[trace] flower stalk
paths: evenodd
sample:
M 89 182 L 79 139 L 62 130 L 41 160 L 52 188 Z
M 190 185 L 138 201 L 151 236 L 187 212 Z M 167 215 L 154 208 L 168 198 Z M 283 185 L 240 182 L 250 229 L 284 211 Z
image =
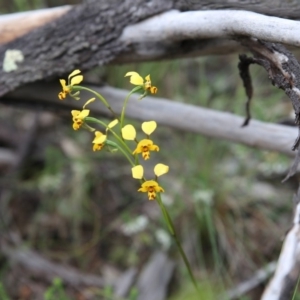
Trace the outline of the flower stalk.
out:
M 90 116 L 90 110 L 85 107 L 95 100 L 95 98 L 89 99 L 83 106 L 82 111 L 76 110 L 71 111 L 74 130 L 86 129 L 95 134 L 94 138 L 91 143 L 93 151 L 101 151 L 106 148 L 112 152 L 116 152 L 113 150 L 119 150 L 125 157 L 131 165 L 132 178 L 139 180 L 141 186 L 137 191 L 147 194 L 149 200 L 156 200 L 161 210 L 164 219 L 169 231 L 175 242 L 195 289 L 199 292 L 197 284 L 190 265 L 176 232 L 174 224 L 167 210 L 162 201 L 161 194 L 165 192 L 163 188 L 158 181 L 158 177 L 168 173 L 169 167 L 161 163 L 156 164 L 154 168 L 154 179 L 147 180 L 144 176 L 144 168 L 139 162 L 139 154 L 145 160 L 150 160 L 150 152 L 156 152 L 160 151 L 160 147 L 153 142 L 150 136 L 157 128 L 157 123 L 153 120 L 141 123 L 141 128 L 146 137 L 140 140 L 137 137 L 137 132 L 133 125 L 130 124 L 124 125 L 125 114 L 130 96 L 134 93 L 141 92 L 140 101 L 149 93 L 155 94 L 157 91 L 157 87 L 153 86 L 149 74 L 144 78 L 137 73 L 133 71 L 126 73 L 125 77 L 130 77 L 130 83 L 136 86 L 129 92 L 124 101 L 120 117 L 118 117 L 111 107 L 106 99 L 102 95 L 91 89 L 79 85 L 83 79 L 80 70 L 75 70 L 69 75 L 67 83 L 65 79 L 60 80 L 62 91 L 58 94 L 59 100 L 64 100 L 68 95 L 72 97 L 76 100 L 79 100 L 80 91 L 85 91 L 89 92 L 98 98 L 108 109 L 114 117 L 114 120 L 108 124 L 100 119 L 95 118 Z M 97 130 L 86 123 L 93 123 L 95 126 L 100 125 L 105 131 Z M 133 141 L 136 145 L 133 150 L 127 143 Z M 110 132 L 115 137 L 115 141 L 108 139 Z M 112 129 L 118 125 L 118 130 Z

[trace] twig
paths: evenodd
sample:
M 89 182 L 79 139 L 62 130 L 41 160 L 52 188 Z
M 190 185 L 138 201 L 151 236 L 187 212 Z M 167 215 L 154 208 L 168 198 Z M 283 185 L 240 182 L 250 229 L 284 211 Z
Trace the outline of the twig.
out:
M 236 299 L 244 295 L 262 283 L 266 281 L 275 270 L 276 266 L 276 262 L 272 262 L 263 268 L 256 271 L 252 278 L 246 281 L 241 283 L 236 287 L 226 292 L 224 296 L 220 298 L 226 300 Z
M 268 16 L 252 12 L 240 10 L 221 10 L 181 12 L 173 10 L 148 19 L 137 24 L 126 27 L 121 38 L 129 44 L 164 41 L 174 41 L 190 39 L 222 38 L 231 38 L 234 36 L 251 36 L 265 41 L 281 43 L 296 46 L 300 46 L 300 37 L 299 26 L 300 22 L 286 19 Z
M 261 300 L 290 300 L 293 293 L 296 287 L 300 272 L 300 201 L 300 187 L 297 193 L 294 197 L 294 201 L 296 205 L 295 210 L 293 225 L 286 236 L 283 244 L 279 258 L 277 267 L 274 275 L 269 284 L 265 290 L 262 296 Z
M 8 258 L 11 263 L 18 264 L 25 268 L 27 272 L 39 278 L 43 278 L 52 284 L 53 278 L 58 277 L 62 279 L 65 283 L 74 287 L 78 288 L 78 286 L 92 286 L 101 288 L 105 284 L 104 280 L 100 277 L 96 275 L 81 273 L 76 269 L 69 266 L 64 266 L 53 262 L 43 257 L 39 254 L 31 250 L 27 250 L 19 248 L 15 248 L 11 247 L 2 239 L 0 241 L 0 249 L 1 253 Z
M 29 154 L 32 150 L 33 143 L 34 143 L 38 127 L 38 114 L 34 112 L 34 116 L 31 120 L 32 122 L 27 132 L 18 145 L 18 152 L 15 160 L 11 166 L 5 177 L 1 178 L 0 183 L 0 231 L 2 230 L 2 226 L 6 231 L 8 222 L 9 224 L 10 215 L 7 208 L 10 200 L 13 194 L 14 186 L 15 181 L 17 180 L 20 174 L 22 168 Z
M 236 10 L 212 10 L 180 12 L 176 10 L 172 10 L 153 17 L 139 23 L 132 25 L 126 27 L 120 39 L 128 46 L 129 51 L 120 53 L 112 62 L 117 63 L 147 61 L 158 59 L 169 59 L 181 57 L 190 57 L 219 54 L 231 54 L 238 51 L 243 51 L 241 45 L 233 40 L 241 36 L 248 37 L 253 37 L 262 40 L 272 42 L 281 43 L 292 46 L 300 46 L 300 32 L 299 30 L 300 22 L 276 17 L 268 16 L 250 11 Z

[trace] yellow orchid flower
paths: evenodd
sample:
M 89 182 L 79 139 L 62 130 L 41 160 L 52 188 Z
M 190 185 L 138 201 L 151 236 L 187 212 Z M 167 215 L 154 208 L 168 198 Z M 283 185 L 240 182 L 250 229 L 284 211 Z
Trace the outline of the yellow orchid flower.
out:
M 107 136 L 100 132 L 101 131 L 96 131 L 95 133 L 95 137 L 93 141 L 91 142 L 94 144 L 93 147 L 93 151 L 99 151 L 104 147 Z
M 150 158 L 150 151 L 159 151 L 159 147 L 153 143 L 153 142 L 150 138 L 149 140 L 149 135 L 154 132 L 158 124 L 154 121 L 149 121 L 147 122 L 143 122 L 141 126 L 144 133 L 146 134 L 147 138 L 142 140 L 138 143 L 136 148 L 133 152 L 133 155 L 137 154 L 142 153 L 143 158 L 146 160 Z M 133 125 L 129 124 L 122 128 L 122 137 L 126 140 L 136 140 L 136 131 Z
M 159 192 L 164 192 L 164 190 L 157 182 L 153 180 L 148 180 L 150 181 L 145 181 L 142 185 L 140 189 L 137 190 L 140 192 L 147 192 L 149 200 L 154 200 L 156 197 L 156 193 Z
M 62 88 L 62 92 L 59 93 L 58 96 L 59 99 L 62 100 L 66 98 L 68 94 L 73 97 L 77 100 L 80 98 L 76 97 L 79 93 L 79 91 L 73 94 L 71 94 L 72 88 L 75 85 L 77 85 L 83 80 L 83 76 L 82 75 L 78 75 L 82 72 L 78 69 L 76 70 L 74 70 L 68 77 L 68 84 L 66 84 L 66 80 L 62 79 L 60 79 L 60 81 Z
M 84 122 L 84 118 L 86 118 L 89 114 L 90 110 L 85 109 L 81 110 L 83 111 L 73 110 L 71 112 L 73 119 L 73 128 L 74 130 L 78 130 L 82 125 Z
M 134 85 L 141 86 L 144 90 L 145 92 L 150 91 L 150 93 L 155 94 L 156 94 L 158 90 L 157 87 L 153 86 L 152 85 L 150 77 L 150 75 L 146 75 L 145 80 L 136 72 L 132 71 L 126 73 L 125 76 L 126 77 L 130 76 L 130 83 L 132 83 Z
M 95 131 L 95 137 L 93 141 L 92 140 L 93 146 L 93 151 L 100 151 L 104 146 L 107 139 L 107 134 L 108 130 L 112 128 L 117 124 L 118 124 L 118 119 L 115 119 L 107 125 L 106 130 L 106 134 L 103 134 L 103 133 L 99 131 Z
M 140 192 L 147 192 L 149 200 L 154 200 L 156 197 L 156 193 L 159 192 L 164 192 L 164 189 L 160 186 L 156 180 L 149 180 L 144 182 L 138 190 Z M 170 168 L 166 165 L 162 164 L 157 164 L 154 168 L 154 172 L 157 178 L 158 177 L 167 173 L 169 169 Z M 133 178 L 138 179 L 143 179 L 144 169 L 142 165 L 137 165 L 132 168 L 132 174 Z
M 142 157 L 146 160 L 148 160 L 150 157 L 150 151 L 159 151 L 159 147 L 153 143 L 153 141 L 149 139 L 142 139 L 138 144 L 136 148 L 133 152 L 133 155 L 137 154 L 142 153 Z

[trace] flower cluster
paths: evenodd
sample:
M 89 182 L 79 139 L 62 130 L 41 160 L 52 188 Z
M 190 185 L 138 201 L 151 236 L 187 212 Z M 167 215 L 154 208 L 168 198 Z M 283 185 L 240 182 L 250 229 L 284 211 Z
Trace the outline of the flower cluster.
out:
M 156 121 L 149 121 L 147 122 L 143 122 L 141 127 L 143 132 L 146 134 L 146 138 L 139 141 L 136 138 L 136 131 L 133 125 L 129 124 L 122 128 L 122 136 L 124 140 L 133 140 L 138 144 L 132 153 L 134 155 L 142 154 L 143 159 L 146 160 L 150 159 L 150 151 L 159 151 L 159 147 L 150 139 L 150 134 L 154 132 L 157 126 Z M 155 179 L 153 180 L 146 180 L 143 182 L 141 188 L 137 191 L 142 192 L 147 192 L 149 200 L 154 200 L 156 197 L 156 192 L 164 192 L 164 189 L 158 184 L 157 179 L 160 176 L 168 172 L 169 168 L 168 166 L 161 164 L 157 164 L 154 169 Z M 138 179 L 143 179 L 144 170 L 142 165 L 137 165 L 132 168 L 132 174 L 133 178 Z
M 129 96 L 134 92 L 140 91 L 143 93 L 140 98 L 144 98 L 148 92 L 155 94 L 157 89 L 151 82 L 150 75 L 145 76 L 145 81 L 137 72 L 128 72 L 125 77 L 130 76 L 130 82 L 137 86 L 129 94 L 125 101 L 120 119 L 117 118 L 108 124 L 100 120 L 90 117 L 90 110 L 85 107 L 97 98 L 92 98 L 83 105 L 82 110 L 71 110 L 74 131 L 84 128 L 94 132 L 95 135 L 92 141 L 92 147 L 93 151 L 99 151 L 105 148 L 106 145 L 111 146 L 115 149 L 121 151 L 133 166 L 132 173 L 133 178 L 141 180 L 141 186 L 137 191 L 148 193 L 149 200 L 153 200 L 157 198 L 157 193 L 161 193 L 165 190 L 158 184 L 158 177 L 168 172 L 169 167 L 163 164 L 157 164 L 154 168 L 155 179 L 147 180 L 144 177 L 144 170 L 143 166 L 139 164 L 139 160 L 138 156 L 140 153 L 144 160 L 150 159 L 150 152 L 159 151 L 159 147 L 153 141 L 149 136 L 157 129 L 157 123 L 154 121 L 143 122 L 141 126 L 142 130 L 146 137 L 138 141 L 136 129 L 130 124 L 123 126 L 125 110 Z M 68 83 L 63 79 L 60 80 L 62 90 L 58 95 L 60 100 L 65 99 L 68 95 L 78 100 L 78 96 L 81 89 L 79 85 L 83 79 L 80 70 L 74 70 L 68 77 Z M 92 127 L 87 124 L 89 122 L 97 123 L 105 127 L 105 133 Z M 105 99 L 101 95 L 91 89 L 90 91 L 95 95 L 116 115 L 112 110 Z M 125 141 L 134 141 L 136 145 L 135 149 L 130 150 Z M 108 139 L 107 135 L 110 130 L 118 142 L 116 142 Z M 120 135 L 113 128 L 119 123 Z M 83 89 L 88 90 L 88 88 Z
M 152 132 L 156 129 L 157 125 L 155 121 L 148 121 L 150 122 L 146 122 L 142 123 L 142 129 L 145 134 L 146 134 L 146 138 L 138 142 L 136 138 L 136 132 L 135 128 L 131 125 L 127 125 L 122 128 L 122 135 L 123 139 L 128 140 L 134 140 L 138 143 L 135 149 L 132 154 L 134 155 L 137 154 L 142 153 L 142 157 L 146 160 L 150 158 L 150 151 L 159 151 L 159 147 L 153 143 L 153 142 L 149 137 Z
M 164 192 L 164 189 L 158 184 L 157 179 L 160 176 L 168 172 L 169 171 L 169 167 L 163 164 L 157 164 L 154 168 L 155 180 L 148 180 L 143 182 L 140 189 L 137 191 L 142 192 L 147 192 L 149 200 L 154 200 L 156 197 L 156 193 L 159 192 Z M 138 165 L 132 168 L 132 174 L 133 178 L 137 179 L 141 179 L 143 178 L 144 170 L 143 166 L 139 165 Z
M 74 70 L 68 77 L 68 83 L 63 79 L 60 80 L 62 90 L 58 95 L 59 100 L 64 100 L 68 95 L 72 97 L 76 100 L 79 100 L 79 94 L 81 90 L 90 91 L 96 98 L 92 98 L 85 103 L 81 110 L 71 110 L 74 131 L 82 128 L 94 132 L 94 138 L 91 142 L 93 151 L 100 151 L 106 148 L 112 152 L 119 150 L 126 158 L 132 166 L 132 177 L 139 180 L 141 185 L 137 192 L 147 193 L 149 200 L 157 200 L 171 235 L 175 240 L 188 271 L 191 279 L 197 290 L 197 284 L 186 256 L 176 234 L 175 228 L 167 210 L 162 201 L 160 195 L 164 190 L 157 178 L 169 172 L 169 167 L 161 163 L 156 164 L 154 168 L 154 178 L 149 180 L 144 177 L 144 168 L 139 162 L 139 155 L 145 160 L 150 160 L 150 152 L 159 152 L 159 146 L 154 143 L 150 136 L 157 128 L 156 122 L 152 120 L 147 122 L 143 122 L 141 126 L 142 131 L 146 136 L 142 139 L 138 141 L 136 129 L 130 124 L 123 126 L 126 108 L 128 102 L 131 95 L 137 92 L 141 92 L 140 101 L 149 93 L 153 94 L 157 93 L 157 87 L 153 86 L 149 74 L 144 78 L 137 73 L 133 71 L 126 73 L 125 77 L 130 77 L 130 83 L 136 86 L 129 93 L 125 98 L 120 117 L 116 117 L 116 114 L 103 96 L 96 91 L 79 85 L 83 79 L 80 70 Z M 112 114 L 116 118 L 107 125 L 103 120 L 90 117 L 90 110 L 85 107 L 96 99 L 98 98 L 102 103 Z M 105 133 L 88 125 L 88 123 L 95 123 L 105 128 Z M 136 143 L 135 149 L 132 149 L 127 145 L 127 141 L 132 141 Z M 114 141 L 108 138 L 109 134 L 113 135 Z M 115 125 L 119 125 L 117 131 Z

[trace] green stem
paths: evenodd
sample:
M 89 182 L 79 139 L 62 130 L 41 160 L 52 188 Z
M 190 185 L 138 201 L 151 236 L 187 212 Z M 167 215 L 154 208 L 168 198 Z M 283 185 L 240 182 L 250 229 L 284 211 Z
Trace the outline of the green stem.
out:
M 168 219 L 170 219 L 169 217 L 166 209 L 162 202 L 160 194 L 157 194 L 157 198 L 156 199 L 160 207 L 164 217 L 165 221 L 167 224 L 169 230 L 172 236 L 175 236 L 175 232 L 174 227 L 171 220 Z
M 135 164 L 130 157 L 120 145 L 112 141 L 108 140 L 106 140 L 106 144 L 107 144 L 114 147 L 119 149 L 124 155 L 132 166 L 133 166 L 134 168 Z
M 212 253 L 213 255 L 216 268 L 216 270 L 219 274 L 221 272 L 223 268 L 221 258 L 220 260 L 220 255 L 218 254 L 218 250 L 216 238 L 216 231 L 213 220 L 212 211 L 211 207 L 208 203 L 204 208 L 204 216 L 206 220 L 208 228 L 208 232 L 210 240 L 212 247 Z
M 192 281 L 194 286 L 198 293 L 199 293 L 199 291 L 198 286 L 192 271 L 191 268 L 190 264 L 182 247 L 178 237 L 176 233 L 174 225 L 167 210 L 164 205 L 161 199 L 161 195 L 158 193 L 156 199 L 162 211 L 165 221 L 166 222 L 170 232 L 174 239 L 178 248 L 182 258 L 188 271 L 190 277 Z
M 134 88 L 133 88 L 126 97 L 124 101 L 120 118 L 120 127 L 122 130 L 123 126 L 124 119 L 126 107 L 129 99 L 132 94 L 141 89 L 141 88 L 142 87 L 138 86 Z
M 128 153 L 132 155 L 132 151 L 131 150 L 127 145 L 122 138 L 120 138 L 118 134 L 117 134 L 110 128 L 108 129 L 122 145 L 128 152 Z M 100 124 L 106 128 L 107 128 L 107 124 L 103 122 L 102 121 L 92 117 L 86 117 L 85 120 L 86 121 L 94 123 L 96 123 Z
M 76 92 L 77 90 L 79 91 L 84 90 L 89 92 L 95 95 L 108 109 L 113 115 L 115 118 L 119 120 L 117 115 L 113 110 L 109 104 L 104 97 L 100 94 L 91 89 L 81 86 L 73 86 L 72 90 L 73 88 Z

